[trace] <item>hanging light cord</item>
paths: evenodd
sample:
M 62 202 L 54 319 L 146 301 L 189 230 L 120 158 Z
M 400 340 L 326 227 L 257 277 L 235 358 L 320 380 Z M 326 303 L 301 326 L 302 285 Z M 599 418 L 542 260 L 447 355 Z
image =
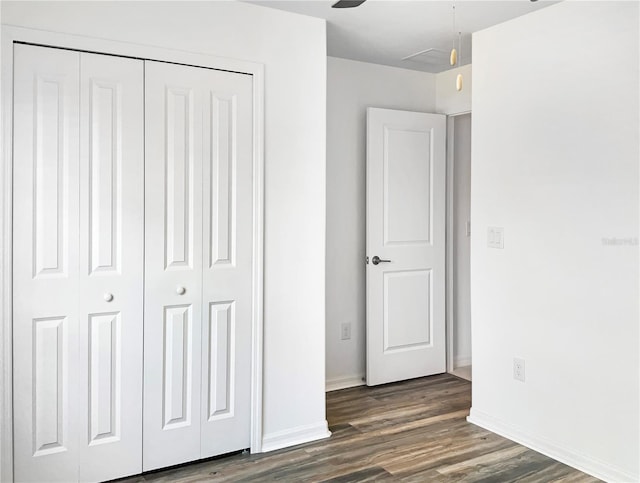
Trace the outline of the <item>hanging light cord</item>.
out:
M 452 28 L 452 47 L 450 55 L 450 65 L 455 66 L 458 61 L 458 53 L 455 46 L 456 40 L 456 18 L 455 3 L 453 3 Z
M 453 3 L 452 8 L 453 12 L 452 19 L 452 31 L 454 35 L 453 39 L 452 40 L 452 48 L 455 48 L 455 42 L 456 22 L 456 8 L 455 3 Z
M 454 1 L 452 8 L 453 12 L 452 17 L 452 31 L 453 35 L 452 44 L 452 49 L 450 57 L 450 62 L 451 66 L 459 65 L 459 60 L 461 60 L 461 31 L 456 29 L 456 6 Z M 462 75 L 460 72 L 456 77 L 456 90 L 461 91 L 463 87 L 463 80 Z M 456 40 L 455 36 L 456 30 L 458 33 L 458 48 L 456 52 Z

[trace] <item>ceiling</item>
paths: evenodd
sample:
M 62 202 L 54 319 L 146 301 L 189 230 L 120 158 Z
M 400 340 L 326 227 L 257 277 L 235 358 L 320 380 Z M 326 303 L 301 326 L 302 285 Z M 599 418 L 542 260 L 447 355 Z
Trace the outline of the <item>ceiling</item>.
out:
M 325 19 L 327 24 L 328 55 L 332 56 L 435 73 L 450 69 L 449 56 L 453 40 L 453 2 L 445 0 L 368 0 L 359 7 L 347 9 L 331 9 L 336 0 L 250 0 L 250 3 Z M 456 12 L 456 30 L 462 32 L 460 65 L 471 63 L 471 33 L 556 3 L 558 1 L 542 0 L 535 2 L 527 0 L 469 0 L 455 2 Z M 423 51 L 428 51 L 410 59 L 402 60 L 407 57 Z

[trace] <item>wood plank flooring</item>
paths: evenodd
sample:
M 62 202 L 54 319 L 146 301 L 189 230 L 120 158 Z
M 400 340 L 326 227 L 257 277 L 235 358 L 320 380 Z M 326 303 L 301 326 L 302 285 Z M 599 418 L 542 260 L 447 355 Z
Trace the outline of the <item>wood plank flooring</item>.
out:
M 371 388 L 359 387 L 327 393 L 327 415 L 332 435 L 330 439 L 265 454 L 254 455 L 238 454 L 191 464 L 167 470 L 142 475 L 124 480 L 128 482 L 178 482 L 185 483 L 205 481 L 226 482 L 251 482 L 274 481 L 297 482 L 357 482 L 380 481 L 417 482 L 519 482 L 528 483 L 547 482 L 590 483 L 598 480 L 529 449 L 466 422 L 471 400 L 471 383 L 450 375 L 445 374 Z

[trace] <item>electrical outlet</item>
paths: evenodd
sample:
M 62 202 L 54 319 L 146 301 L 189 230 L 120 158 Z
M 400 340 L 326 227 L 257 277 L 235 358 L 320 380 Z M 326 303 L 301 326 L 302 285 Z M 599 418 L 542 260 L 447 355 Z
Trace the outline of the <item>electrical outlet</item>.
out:
M 341 328 L 341 340 L 347 340 L 351 339 L 351 323 L 342 323 Z
M 513 363 L 513 378 L 518 381 L 525 382 L 525 360 L 517 358 L 514 358 Z

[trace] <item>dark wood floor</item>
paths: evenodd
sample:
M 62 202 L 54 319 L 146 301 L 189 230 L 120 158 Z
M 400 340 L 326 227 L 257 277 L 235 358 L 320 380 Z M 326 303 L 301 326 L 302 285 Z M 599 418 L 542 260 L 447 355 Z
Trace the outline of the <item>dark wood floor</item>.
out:
M 453 482 L 594 482 L 598 480 L 540 454 L 466 422 L 471 400 L 470 382 L 449 375 L 440 375 L 371 388 L 361 387 L 327 393 L 327 416 L 333 436 L 329 439 L 261 455 L 238 454 L 132 478 L 126 481 L 182 482 L 213 481 L 357 482 L 364 481 Z

